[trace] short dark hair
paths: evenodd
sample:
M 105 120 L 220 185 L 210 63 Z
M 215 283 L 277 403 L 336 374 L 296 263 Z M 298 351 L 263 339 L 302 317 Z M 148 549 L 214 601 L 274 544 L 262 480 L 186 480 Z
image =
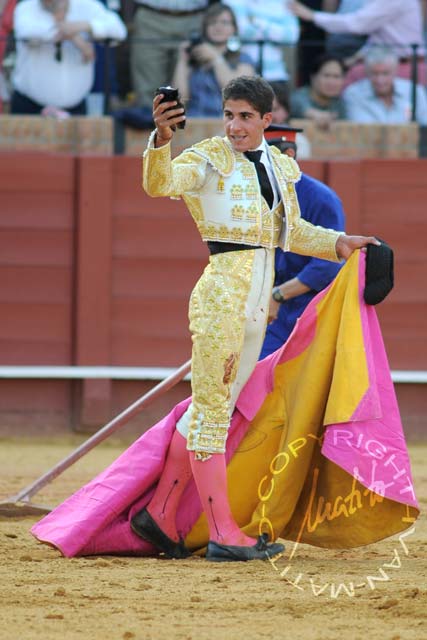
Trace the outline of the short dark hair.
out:
M 279 80 L 277 81 L 270 81 L 270 85 L 272 88 L 276 98 L 277 102 L 290 114 L 290 91 L 288 82 Z
M 225 12 L 228 12 L 234 27 L 234 33 L 237 34 L 238 30 L 237 20 L 234 12 L 232 8 L 228 5 L 224 3 L 220 2 L 216 2 L 208 7 L 205 12 L 202 19 L 202 35 L 206 40 L 207 34 L 207 28 L 213 19 Z
M 262 116 L 272 111 L 274 95 L 274 93 L 269 83 L 259 76 L 240 76 L 231 80 L 224 88 L 222 92 L 223 105 L 228 100 L 244 100 L 250 104 Z
M 342 58 L 333 54 L 325 53 L 315 58 L 311 66 L 310 75 L 315 75 L 322 69 L 324 65 L 328 64 L 330 62 L 336 62 L 341 68 L 343 74 L 345 74 L 346 70 L 345 64 Z

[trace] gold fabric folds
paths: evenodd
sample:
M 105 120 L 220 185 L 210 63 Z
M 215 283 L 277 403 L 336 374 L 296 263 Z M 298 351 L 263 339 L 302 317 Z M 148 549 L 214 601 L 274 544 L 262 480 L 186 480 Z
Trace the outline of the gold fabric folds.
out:
M 240 527 L 249 535 L 256 536 L 262 531 L 269 533 L 272 539 L 279 537 L 327 548 L 346 548 L 364 545 L 384 538 L 408 528 L 416 519 L 419 510 L 406 504 L 388 499 L 366 488 L 355 477 L 322 455 L 321 442 L 327 424 L 350 423 L 356 409 L 364 397 L 369 383 L 358 296 L 358 251 L 341 271 L 331 288 L 317 302 L 315 330 L 308 334 L 305 348 L 274 368 L 274 388 L 265 398 L 228 466 L 229 497 L 233 513 Z M 205 517 L 202 513 L 185 541 L 192 548 L 204 547 L 209 537 Z

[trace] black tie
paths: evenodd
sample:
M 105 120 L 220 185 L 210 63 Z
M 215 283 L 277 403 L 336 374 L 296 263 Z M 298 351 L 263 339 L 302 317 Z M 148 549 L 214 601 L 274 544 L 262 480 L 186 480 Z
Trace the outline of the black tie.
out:
M 258 176 L 258 180 L 261 188 L 261 192 L 268 204 L 271 209 L 274 199 L 274 195 L 272 187 L 264 164 L 260 160 L 262 154 L 262 150 L 258 150 L 254 151 L 248 151 L 243 154 L 254 164 Z

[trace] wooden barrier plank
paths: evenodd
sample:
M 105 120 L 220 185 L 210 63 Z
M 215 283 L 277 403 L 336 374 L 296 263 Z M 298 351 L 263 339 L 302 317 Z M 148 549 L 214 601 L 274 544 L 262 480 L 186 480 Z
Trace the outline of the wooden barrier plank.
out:
M 11 340 L 10 338 L 0 339 L 0 345 L 1 361 L 3 365 L 23 365 L 35 366 L 40 365 L 41 362 L 46 365 L 59 366 L 72 361 L 72 356 L 69 336 L 63 341 L 44 340 L 32 333 L 15 340 Z M 26 409 L 31 412 L 31 404 L 28 408 L 22 403 L 22 410 Z
M 167 258 L 155 257 L 151 258 L 143 257 L 139 259 L 114 259 L 113 280 L 113 296 L 119 304 L 119 299 L 151 296 L 151 298 L 160 293 L 162 297 L 170 295 L 171 289 L 175 293 L 188 296 L 199 276 L 201 275 L 208 258 L 204 259 L 183 258 L 179 260 Z
M 426 169 L 426 162 L 422 160 L 365 160 L 362 164 L 362 199 L 361 214 L 363 222 L 362 227 L 364 233 L 374 233 L 387 241 L 394 250 L 395 287 L 385 302 L 378 307 L 378 313 L 390 362 L 393 368 L 410 369 L 424 368 L 427 361 L 427 326 L 425 319 L 427 312 L 427 295 L 419 283 L 427 278 L 427 272 L 425 264 L 425 220 L 424 203 L 427 192 L 422 176 Z
M 165 226 L 165 220 L 155 217 L 141 216 L 141 219 L 131 218 L 122 218 L 114 222 L 114 257 L 138 258 L 142 256 L 146 258 L 156 258 L 162 256 L 172 259 L 179 259 L 189 255 L 193 258 L 204 258 L 206 263 L 208 259 L 208 251 L 206 246 L 201 240 L 195 224 L 191 218 L 182 220 L 174 218 L 168 219 Z
M 392 332 L 395 336 L 402 335 L 405 339 L 409 340 L 414 338 L 419 339 L 425 334 L 426 330 L 426 315 L 425 317 L 426 306 L 425 302 L 412 301 L 406 304 L 403 304 L 395 300 L 394 291 L 390 295 L 390 301 L 387 300 L 376 307 L 382 325 L 387 331 Z M 425 346 L 420 344 L 420 350 Z M 408 365 L 407 369 L 414 368 Z M 423 367 L 417 368 L 425 368 L 425 363 Z M 395 366 L 394 368 L 403 368 Z
M 65 341 L 69 338 L 71 326 L 70 325 L 70 313 L 69 304 L 65 303 L 60 304 L 33 302 L 8 302 L 4 303 L 0 303 L 0 316 L 3 320 L 0 324 L 0 337 L 19 340 L 29 336 L 34 340 L 40 339 L 52 342 L 61 341 Z
M 420 174 L 423 169 L 425 170 L 426 160 L 417 158 L 407 159 L 395 159 L 389 158 L 385 160 L 380 160 L 376 158 L 363 160 L 363 180 L 366 187 L 380 188 L 383 184 L 387 186 L 392 185 L 395 187 L 399 186 L 401 188 L 411 186 L 418 188 L 422 183 L 420 180 Z
M 73 156 L 46 154 L 26 152 L 16 153 L 2 153 L 0 157 L 0 170 L 2 177 L 1 191 L 11 191 L 20 192 L 24 191 L 41 192 L 63 192 L 72 193 L 74 189 L 74 168 L 75 160 Z
M 109 157 L 80 157 L 78 165 L 78 222 L 77 273 L 76 326 L 76 341 L 75 362 L 79 365 L 110 364 L 111 344 L 111 303 L 112 233 L 113 163 Z M 111 382 L 107 380 L 85 380 L 83 384 L 81 414 L 81 421 L 88 424 L 101 423 L 110 417 L 110 404 Z
M 121 185 L 121 178 L 123 172 L 118 171 L 115 174 L 115 183 L 113 209 L 113 214 L 114 218 L 118 218 L 122 216 L 139 218 L 141 215 L 152 216 L 169 219 L 168 218 L 178 216 L 181 220 L 183 216 L 192 219 L 184 203 L 181 199 L 172 199 L 167 197 L 155 198 L 149 196 L 143 191 L 139 176 L 137 182 L 130 182 L 127 174 L 124 179 L 124 183 Z
M 72 230 L 74 223 L 74 202 L 71 192 L 30 191 L 16 192 L 9 191 L 5 192 L 0 191 L 0 210 L 2 214 L 0 218 L 0 229 L 21 229 Z
M 54 267 L 28 265 L 6 266 L 2 265 L 0 268 L 0 301 L 11 303 L 15 302 L 54 303 L 69 303 L 72 296 L 72 279 L 70 274 L 70 270 L 67 266 L 52 268 Z
M 76 343 L 76 365 L 109 364 L 111 273 L 111 210 L 112 188 L 112 164 L 109 158 L 85 158 L 79 159 L 78 171 L 79 191 L 78 227 L 79 231 L 77 250 L 77 282 L 76 325 L 77 338 Z
M 165 296 L 163 291 L 159 291 L 157 297 L 146 296 L 134 299 L 122 299 L 114 302 L 112 306 L 113 316 L 113 324 L 116 336 L 122 335 L 124 337 L 133 336 L 134 338 L 147 337 L 158 339 L 188 335 L 188 307 L 189 290 L 186 301 L 181 294 L 170 291 L 168 297 Z M 140 362 L 141 366 L 145 366 L 145 362 Z M 133 347 L 138 350 L 138 343 Z
M 394 302 L 406 305 L 411 303 L 424 304 L 427 302 L 427 287 L 420 286 L 420 261 L 416 259 L 409 261 L 402 257 L 402 250 L 400 249 L 394 253 L 396 262 L 395 269 L 395 280 L 396 286 L 384 302 L 385 305 L 390 302 Z M 422 307 L 418 312 L 423 313 Z M 423 321 L 427 324 L 427 320 Z M 396 246 L 394 243 L 392 246 Z
M 0 155 L 0 170 L 2 178 L 0 186 L 0 312 L 2 316 L 0 331 L 0 346 L 3 364 L 71 364 L 73 279 L 75 159 L 71 157 L 21 152 Z M 23 401 L 22 408 L 32 400 L 29 396 Z
M 320 160 L 304 159 L 305 160 L 297 161 L 302 171 L 308 175 L 316 179 L 326 183 L 327 178 L 326 171 L 327 166 L 325 162 Z
M 349 161 L 341 160 L 339 161 L 329 161 L 326 170 L 327 183 L 337 194 L 340 198 L 342 202 L 346 218 L 346 231 L 350 234 L 358 234 L 362 233 L 361 229 L 362 223 L 361 211 L 362 203 L 362 170 L 360 161 Z
M 141 366 L 172 367 L 178 367 L 191 357 L 191 340 L 189 334 L 186 339 L 181 336 L 162 335 L 155 339 L 152 335 L 140 336 L 132 335 L 123 335 L 112 343 L 112 360 L 115 366 Z
M 114 167 L 114 197 L 112 203 L 112 214 L 114 218 L 122 216 L 133 216 L 140 217 L 143 212 L 148 209 L 153 201 L 142 189 L 142 158 L 129 157 L 123 156 L 118 156 L 113 159 Z
M 49 412 L 62 411 L 68 411 L 69 395 L 69 385 L 67 381 L 59 380 L 49 380 L 48 386 L 44 380 L 2 380 L 0 382 L 0 411 L 15 411 L 21 406 L 23 410 L 31 401 L 31 406 L 34 411 L 45 411 Z
M 71 267 L 73 260 L 73 236 L 69 231 L 51 230 L 32 230 L 34 229 L 7 230 L 3 229 L 0 233 L 0 264 L 5 265 L 27 265 L 64 266 Z

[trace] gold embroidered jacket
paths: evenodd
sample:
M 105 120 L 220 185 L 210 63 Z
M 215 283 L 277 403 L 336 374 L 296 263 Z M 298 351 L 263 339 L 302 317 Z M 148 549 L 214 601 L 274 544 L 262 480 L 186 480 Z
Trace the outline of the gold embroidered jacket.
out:
M 143 188 L 152 197 L 168 196 L 174 198 L 183 198 L 200 232 L 202 239 L 269 247 L 281 246 L 283 250 L 339 262 L 334 245 L 340 232 L 313 225 L 301 218 L 294 184 L 300 179 L 301 173 L 297 163 L 274 147 L 269 148 L 273 171 L 278 185 L 281 203 L 271 211 L 261 194 L 254 164 L 241 153 L 234 151 L 227 138 L 213 137 L 196 144 L 171 161 L 171 144 L 154 149 L 152 133 L 143 158 Z

